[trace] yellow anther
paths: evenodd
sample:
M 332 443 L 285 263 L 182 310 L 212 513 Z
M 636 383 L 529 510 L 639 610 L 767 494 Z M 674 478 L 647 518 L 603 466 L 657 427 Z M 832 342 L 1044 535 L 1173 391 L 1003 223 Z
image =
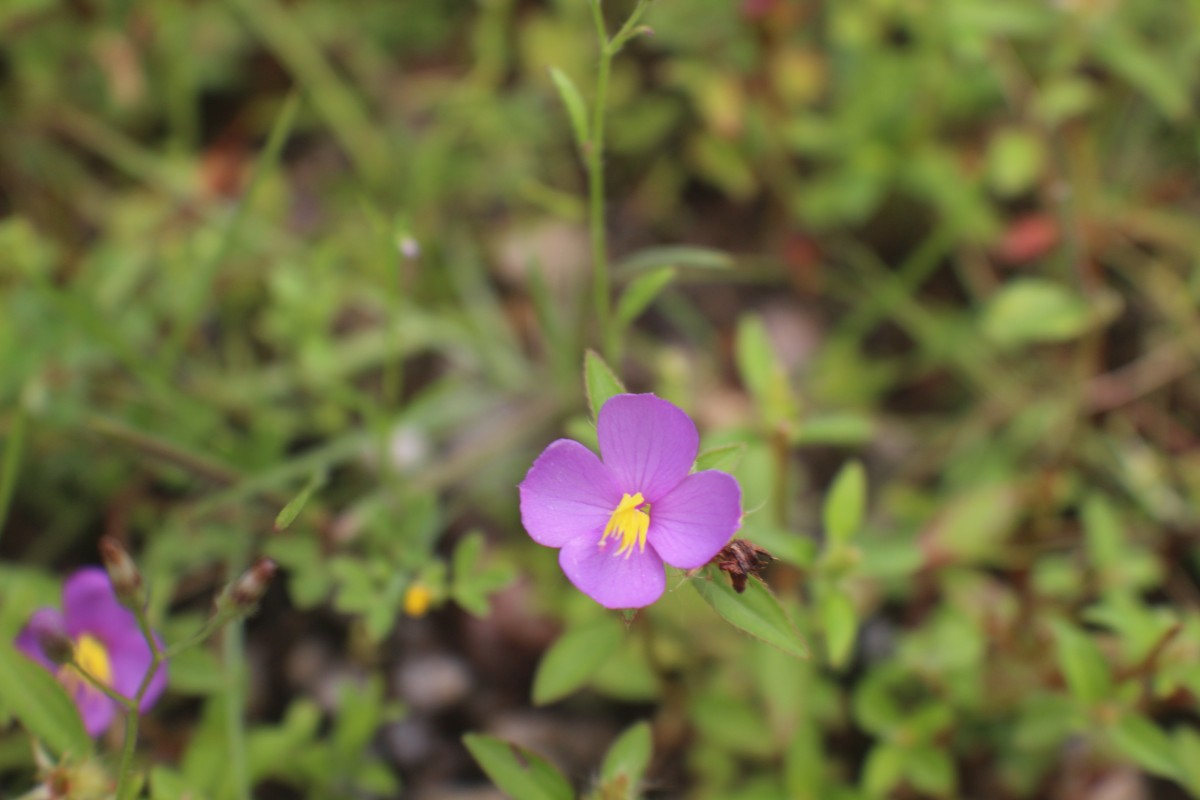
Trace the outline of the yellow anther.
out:
M 597 546 L 604 548 L 611 533 L 620 537 L 620 546 L 613 555 L 624 555 L 628 558 L 636 543 L 640 553 L 645 550 L 647 534 L 650 522 L 648 507 L 641 492 L 634 495 L 624 494 L 605 527 L 602 537 Z
M 80 668 L 103 685 L 111 685 L 111 663 L 106 649 L 103 644 L 90 635 L 84 634 L 76 641 L 74 655 L 74 663 L 63 667 L 61 673 L 68 685 L 84 682 L 79 672 Z

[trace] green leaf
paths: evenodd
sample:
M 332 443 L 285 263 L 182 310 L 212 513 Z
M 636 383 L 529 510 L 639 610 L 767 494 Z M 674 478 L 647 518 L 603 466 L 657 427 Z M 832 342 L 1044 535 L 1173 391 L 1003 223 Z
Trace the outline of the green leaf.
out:
M 835 478 L 825 500 L 823 517 L 826 533 L 832 542 L 845 543 L 850 542 L 861 527 L 866 501 L 866 474 L 861 462 L 854 460 L 844 465 Z
M 623 327 L 632 323 L 677 276 L 676 267 L 662 267 L 638 276 L 623 291 L 618 302 L 615 314 L 617 324 Z
M 620 276 L 669 266 L 683 268 L 708 269 L 731 269 L 734 265 L 734 260 L 726 253 L 713 249 L 688 246 L 662 246 L 639 251 L 616 266 L 613 271 Z
M 767 425 L 773 427 L 785 422 L 792 422 L 798 415 L 798 404 L 793 395 L 782 367 L 777 358 L 761 319 L 751 314 L 742 318 L 738 325 L 736 339 L 736 360 L 743 383 L 758 405 Z
M 609 748 L 601 768 L 601 778 L 605 783 L 622 778 L 626 779 L 625 786 L 632 790 L 642 779 L 652 757 L 652 729 L 648 722 L 643 721 L 634 724 L 623 732 Z
M 923 746 L 907 750 L 907 767 L 906 772 L 913 785 L 923 793 L 937 797 L 951 797 L 956 780 L 954 764 L 949 754 L 944 750 L 929 746 Z
M 545 705 L 567 696 L 585 684 L 612 654 L 620 643 L 623 632 L 622 627 L 613 619 L 606 617 L 598 621 L 566 632 L 545 652 L 538 667 L 532 688 L 533 702 L 537 705 Z
M 1151 100 L 1165 116 L 1173 120 L 1180 120 L 1187 114 L 1190 104 L 1188 84 L 1182 73 L 1163 57 L 1160 50 L 1148 41 L 1140 40 L 1130 31 L 1121 26 L 1111 25 L 1099 36 L 1095 37 L 1093 44 L 1097 56 L 1110 68 Z
M 714 568 L 707 570 L 704 575 L 692 580 L 691 584 L 718 614 L 728 622 L 743 631 L 793 656 L 803 659 L 809 658 L 809 651 L 804 641 L 778 601 L 762 582 L 753 578 L 747 580 L 745 591 L 740 594 L 734 591 L 726 577 Z
M 201 800 L 201 796 L 196 793 L 195 788 L 189 785 L 185 777 L 174 770 L 161 766 L 156 766 L 151 769 L 149 778 L 151 800 L 179 800 L 179 798 L 192 798 L 196 800 Z
M 874 437 L 875 424 L 869 416 L 853 412 L 814 414 L 805 416 L 802 423 L 794 432 L 791 443 L 800 446 L 825 445 L 830 446 L 851 447 L 858 446 L 870 441 Z
M 1076 337 L 1087 329 L 1091 318 L 1088 306 L 1082 298 L 1060 285 L 1051 281 L 1037 278 L 1025 278 L 1009 282 L 990 301 L 984 311 L 981 325 L 983 333 L 989 340 L 1002 347 L 1016 347 L 1031 343 L 1064 341 Z
M 7 708 L 25 727 L 29 732 L 40 739 L 54 752 L 61 755 L 85 756 L 91 753 L 93 743 L 85 730 L 78 711 L 62 686 L 51 673 L 7 644 L 0 645 L 0 704 Z
M 572 80 L 566 74 L 556 67 L 551 67 L 549 71 L 552 79 L 567 111 L 571 124 L 577 145 L 582 150 L 587 146 L 589 139 L 586 108 L 583 98 Z
M 1032 189 L 1044 170 L 1047 158 L 1044 140 L 1034 132 L 1017 129 L 1000 130 L 992 139 L 987 154 L 987 169 L 991 186 L 1003 197 L 1013 197 Z
M 821 619 L 826 639 L 827 652 L 830 664 L 836 667 L 844 665 L 851 654 L 857 633 L 857 613 L 851 600 L 846 594 L 838 590 L 829 590 L 821 599 Z
M 1052 624 L 1055 637 L 1057 658 L 1071 694 L 1085 704 L 1094 704 L 1110 696 L 1111 679 L 1106 659 L 1092 638 L 1066 622 L 1058 621 Z
M 608 399 L 616 395 L 626 393 L 626 388 L 599 354 L 590 349 L 585 353 L 584 374 L 586 391 L 593 420 L 597 419 L 600 410 Z
M 1195 796 L 1200 795 L 1200 733 L 1188 727 L 1180 726 L 1175 729 L 1172 740 L 1173 750 L 1176 762 L 1181 766 L 1183 773 L 1180 780 L 1191 792 Z
M 1146 771 L 1159 776 L 1179 781 L 1184 773 L 1175 757 L 1173 742 L 1163 730 L 1146 717 L 1131 713 L 1122 717 L 1108 731 L 1111 740 L 1116 749 Z
M 901 781 L 906 771 L 908 751 L 893 744 L 884 742 L 876 745 L 869 753 L 863 768 L 862 777 L 863 788 L 868 796 L 884 796 Z
M 273 528 L 277 531 L 282 531 L 289 527 L 305 506 L 313 493 L 321 488 L 325 484 L 327 477 L 325 472 L 321 470 L 313 474 L 306 485 L 294 498 L 289 501 L 276 517 Z
M 1093 492 L 1086 497 L 1082 505 L 1081 514 L 1088 554 L 1093 564 L 1103 572 L 1109 572 L 1120 567 L 1125 552 L 1122 523 L 1115 509 L 1101 492 Z
M 557 769 L 543 758 L 526 749 L 496 738 L 480 734 L 467 734 L 463 736 L 464 744 L 487 775 L 500 790 L 518 800 L 573 800 L 574 794 L 570 785 Z
M 721 469 L 727 471 L 732 471 L 738 466 L 746 450 L 746 445 L 742 441 L 706 450 L 698 455 L 694 467 L 696 472 L 712 469 Z

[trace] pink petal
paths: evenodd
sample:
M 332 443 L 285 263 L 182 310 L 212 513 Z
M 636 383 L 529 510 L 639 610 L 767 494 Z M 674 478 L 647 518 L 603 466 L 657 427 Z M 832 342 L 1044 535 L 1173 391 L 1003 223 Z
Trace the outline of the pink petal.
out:
M 652 505 L 688 474 L 697 454 L 699 438 L 695 425 L 681 409 L 651 394 L 627 394 L 614 396 L 601 409 L 598 420 L 598 436 L 604 463 L 616 476 L 622 492 L 633 494 L 640 491 Z
M 97 737 L 111 726 L 116 712 L 116 704 L 100 691 L 78 679 L 72 688 L 72 698 L 82 718 L 85 729 L 90 736 Z
M 112 687 L 120 694 L 131 699 L 135 696 L 149 668 L 152 658 L 150 648 L 140 633 L 136 630 L 128 632 L 122 636 L 104 642 L 110 662 Z M 140 710 L 144 712 L 150 709 L 165 690 L 167 679 L 167 666 L 162 662 L 158 667 L 142 700 Z M 157 643 L 161 649 L 163 645 L 162 641 L 156 636 Z
M 131 629 L 137 630 L 136 619 L 131 611 L 120 604 L 116 597 L 107 574 L 103 569 L 95 567 L 81 569 L 72 574 L 63 585 L 63 611 L 68 632 L 74 639 L 87 632 L 103 642 L 112 639 Z
M 529 535 L 538 543 L 552 547 L 561 547 L 571 540 L 582 536 L 596 542 L 623 495 L 614 476 L 595 454 L 577 442 L 563 439 L 552 442 L 534 462 L 519 488 L 522 522 Z
M 598 546 L 599 536 L 575 538 L 560 550 L 559 562 L 565 574 L 578 589 L 605 607 L 613 609 L 640 608 L 655 602 L 665 590 L 665 574 L 662 560 L 649 545 L 644 552 L 635 549 L 627 555 L 614 555 L 620 543 L 610 538 L 604 549 Z
M 690 569 L 704 565 L 723 548 L 740 526 L 741 516 L 741 490 L 736 480 L 724 472 L 709 470 L 687 476 L 678 485 L 652 505 L 648 540 L 666 563 L 681 569 Z

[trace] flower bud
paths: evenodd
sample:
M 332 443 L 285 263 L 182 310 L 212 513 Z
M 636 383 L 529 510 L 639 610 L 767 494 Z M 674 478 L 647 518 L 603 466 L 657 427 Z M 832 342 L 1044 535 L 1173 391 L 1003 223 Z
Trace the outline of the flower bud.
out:
M 125 606 L 136 611 L 141 610 L 145 604 L 142 577 L 137 567 L 126 549 L 114 537 L 104 536 L 99 543 L 100 555 L 106 569 L 116 597 Z
M 432 598 L 432 592 L 425 584 L 418 582 L 409 586 L 404 595 L 403 605 L 405 614 L 411 617 L 418 618 L 426 614 L 430 606 Z
M 277 564 L 270 559 L 262 558 L 257 561 L 233 583 L 229 591 L 229 599 L 234 609 L 244 613 L 251 611 L 260 601 L 274 577 L 278 568 Z
M 58 665 L 72 663 L 74 656 L 74 642 L 66 631 L 62 617 L 57 612 L 50 609 L 44 609 L 34 613 L 29 622 L 29 628 L 46 658 Z

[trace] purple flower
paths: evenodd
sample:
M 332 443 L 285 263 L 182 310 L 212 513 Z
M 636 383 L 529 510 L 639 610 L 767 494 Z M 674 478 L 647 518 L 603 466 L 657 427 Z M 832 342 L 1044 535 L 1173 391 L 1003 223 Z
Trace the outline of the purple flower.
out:
M 607 608 L 641 608 L 658 600 L 665 588 L 664 562 L 680 569 L 700 568 L 722 549 L 741 524 L 740 488 L 733 476 L 713 470 L 689 474 L 697 453 L 699 438 L 695 425 L 681 409 L 651 394 L 624 394 L 609 399 L 598 414 L 598 437 L 603 461 L 581 443 L 563 439 L 551 443 L 535 461 L 519 488 L 522 523 L 532 538 L 540 544 L 561 549 L 558 562 L 574 586 Z
M 75 667 L 55 663 L 54 642 L 74 643 L 74 660 L 96 678 L 126 698 L 134 698 L 152 662 L 151 650 L 140 631 L 134 614 L 118 602 L 107 574 L 101 568 L 84 568 L 74 573 L 63 586 L 63 612 L 46 607 L 35 612 L 15 640 L 15 647 L 56 675 L 76 704 L 88 733 L 96 737 L 111 725 L 117 710 L 115 702 L 83 679 Z M 166 667 L 163 663 L 157 670 L 142 700 L 140 708 L 144 712 L 156 702 L 166 686 Z

